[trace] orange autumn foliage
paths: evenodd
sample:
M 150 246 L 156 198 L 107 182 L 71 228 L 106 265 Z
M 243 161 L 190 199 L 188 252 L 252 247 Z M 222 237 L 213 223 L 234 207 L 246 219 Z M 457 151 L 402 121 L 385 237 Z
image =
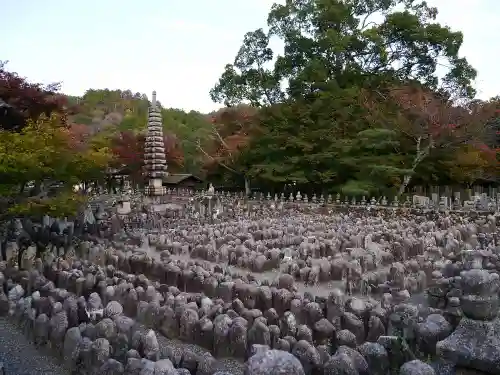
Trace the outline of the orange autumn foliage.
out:
M 457 106 L 443 98 L 439 97 L 436 93 L 419 87 L 411 86 L 401 86 L 392 88 L 390 92 L 391 97 L 399 107 L 404 118 L 399 121 L 401 131 L 409 136 L 413 138 L 420 138 L 432 143 L 434 147 L 448 146 L 451 144 L 462 144 L 470 140 L 479 139 L 484 121 L 484 116 L 479 117 L 477 113 L 461 106 Z M 481 112 L 482 116 L 487 113 Z
M 67 136 L 70 147 L 76 151 L 81 151 L 85 149 L 92 135 L 90 129 L 87 125 L 77 124 L 70 124 L 61 131 Z
M 205 169 L 210 170 L 220 164 L 225 164 L 230 165 L 234 163 L 240 152 L 244 148 L 248 145 L 256 128 L 257 122 L 257 110 L 251 106 L 241 105 L 240 106 L 228 108 L 223 108 L 211 114 L 210 119 L 213 127 L 211 141 L 209 146 L 205 152 Z
M 140 180 L 143 172 L 145 136 L 144 134 L 136 134 L 130 131 L 125 131 L 111 139 L 111 150 L 114 156 L 114 166 L 117 168 L 125 168 L 136 181 Z M 169 172 L 175 172 L 182 168 L 184 160 L 184 156 L 179 143 L 175 135 L 167 133 L 164 137 L 165 151 Z

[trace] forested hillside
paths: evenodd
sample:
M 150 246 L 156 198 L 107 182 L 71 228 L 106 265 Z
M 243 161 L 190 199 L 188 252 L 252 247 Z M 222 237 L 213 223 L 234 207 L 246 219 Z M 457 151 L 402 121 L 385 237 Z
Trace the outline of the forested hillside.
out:
M 186 112 L 179 109 L 165 108 L 162 103 L 158 103 L 162 109 L 162 115 L 169 171 L 173 173 L 183 172 L 216 179 L 219 183 L 243 185 L 245 180 L 243 174 L 233 168 L 240 150 L 249 140 L 249 123 L 257 121 L 257 110 L 249 106 L 241 105 L 231 108 L 222 108 L 214 113 L 204 114 L 194 111 Z M 126 90 L 89 89 L 80 97 L 66 96 L 67 104 L 74 110 L 69 117 L 72 131 L 80 138 L 91 138 L 96 142 L 109 145 L 114 157 L 114 167 L 126 166 L 137 181 L 141 179 L 144 136 L 146 131 L 148 107 L 150 103 L 147 95 Z
M 411 184 L 471 184 L 496 180 L 498 176 L 497 137 L 499 100 L 495 97 L 489 101 L 469 101 L 466 106 L 452 105 L 431 90 L 409 86 L 396 86 L 384 92 L 384 99 L 366 90 L 342 90 L 341 94 L 312 103 L 302 100 L 270 105 L 237 104 L 209 114 L 162 107 L 166 150 L 170 173 L 186 172 L 209 178 L 218 184 L 242 188 L 261 187 L 281 189 L 285 184 L 293 184 L 302 189 L 324 189 L 358 195 L 378 194 L 387 190 L 402 189 Z M 137 184 L 142 182 L 143 150 L 149 102 L 147 95 L 124 90 L 90 89 L 80 97 L 72 97 L 52 91 L 56 86 L 39 91 L 20 84 L 35 85 L 5 70 L 3 77 L 12 88 L 12 77 L 18 77 L 19 91 L 9 90 L 19 103 L 31 109 L 21 111 L 30 119 L 64 109 L 63 120 L 71 138 L 73 149 L 97 151 L 111 167 L 126 167 Z
M 79 127 L 81 131 L 86 130 L 91 134 L 103 138 L 116 139 L 121 133 L 125 134 L 118 147 L 126 151 L 127 147 L 123 142 L 130 142 L 144 134 L 146 130 L 149 101 L 146 94 L 134 93 L 128 90 L 88 89 L 82 97 L 67 97 L 68 101 L 77 108 L 75 115 L 71 116 L 72 123 Z M 168 140 L 170 149 L 175 148 L 177 154 L 182 153 L 182 163 L 179 163 L 179 155 L 174 157 L 175 161 L 172 166 L 174 170 L 181 170 L 197 174 L 202 171 L 204 161 L 201 157 L 200 147 L 206 147 L 210 139 L 211 129 L 211 124 L 206 115 L 193 111 L 187 113 L 181 110 L 165 108 L 159 103 L 162 109 L 164 132 Z M 130 155 L 134 148 L 130 147 L 126 158 L 130 161 L 134 156 L 140 159 L 141 155 Z

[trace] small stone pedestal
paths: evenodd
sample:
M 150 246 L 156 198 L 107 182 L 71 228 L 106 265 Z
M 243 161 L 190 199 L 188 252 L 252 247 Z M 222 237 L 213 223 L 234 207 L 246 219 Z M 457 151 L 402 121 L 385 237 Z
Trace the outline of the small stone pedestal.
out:
M 166 189 L 162 184 L 162 179 L 150 179 L 149 182 L 148 190 L 148 194 L 152 196 L 164 196 L 166 193 Z
M 131 205 L 130 198 L 127 196 L 123 196 L 121 200 L 118 203 L 116 207 L 116 212 L 119 217 L 123 217 L 131 213 Z
M 454 364 L 457 370 L 461 368 L 477 370 L 491 375 L 500 374 L 500 321 L 497 317 L 499 305 L 498 291 L 499 287 L 499 276 L 482 269 L 474 269 L 461 272 L 463 296 L 460 300 L 462 310 L 464 315 L 457 328 L 451 335 L 444 340 L 437 343 L 437 354 L 445 360 Z

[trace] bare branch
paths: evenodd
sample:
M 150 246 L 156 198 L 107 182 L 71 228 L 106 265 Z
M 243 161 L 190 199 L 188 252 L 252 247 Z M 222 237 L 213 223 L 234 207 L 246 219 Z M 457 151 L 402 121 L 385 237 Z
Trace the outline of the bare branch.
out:
M 225 148 L 229 154 L 231 157 L 232 155 L 232 154 L 231 150 L 220 134 L 215 128 L 215 125 L 213 128 L 213 134 L 215 134 L 221 143 Z
M 196 145 L 197 149 L 201 152 L 207 157 L 221 166 L 227 170 L 238 175 L 242 175 L 243 174 L 239 172 L 223 163 L 219 160 L 215 158 L 209 154 L 202 148 L 199 139 Z
M 372 21 L 371 21 L 367 23 L 368 18 L 377 12 L 373 11 L 372 12 L 368 12 L 362 21 L 361 24 L 360 30 L 362 31 L 367 27 L 371 25 L 374 25 L 375 27 L 376 23 Z

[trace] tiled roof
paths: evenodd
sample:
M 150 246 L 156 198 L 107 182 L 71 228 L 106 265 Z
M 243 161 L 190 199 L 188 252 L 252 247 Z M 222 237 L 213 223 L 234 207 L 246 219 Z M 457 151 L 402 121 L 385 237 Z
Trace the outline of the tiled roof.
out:
M 189 178 L 193 178 L 194 179 L 198 182 L 202 182 L 203 181 L 199 178 L 191 174 L 170 174 L 163 179 L 163 182 L 169 184 L 178 184 L 183 181 Z

